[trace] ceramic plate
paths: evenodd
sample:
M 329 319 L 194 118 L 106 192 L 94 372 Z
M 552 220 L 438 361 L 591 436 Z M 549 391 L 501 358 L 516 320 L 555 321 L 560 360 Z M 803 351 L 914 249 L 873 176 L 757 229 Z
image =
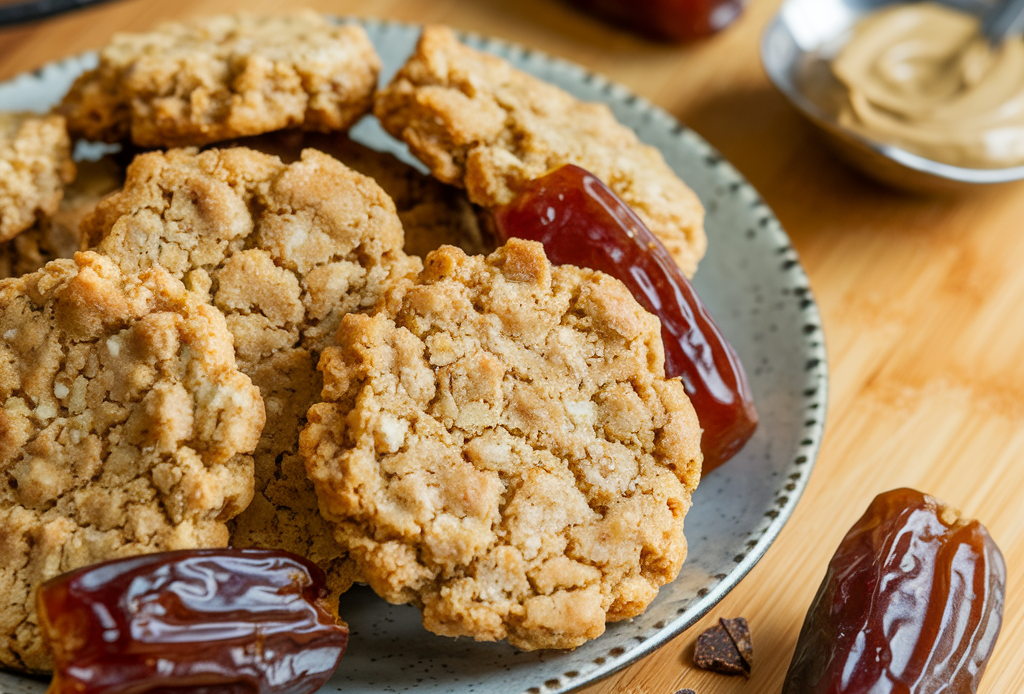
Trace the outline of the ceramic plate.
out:
M 387 692 L 522 694 L 551 694 L 571 691 L 602 678 L 654 651 L 698 620 L 738 584 L 771 545 L 792 512 L 805 487 L 821 441 L 827 398 L 827 366 L 819 313 L 810 292 L 806 276 L 784 230 L 750 185 L 707 143 L 663 111 L 623 88 L 578 66 L 517 46 L 472 35 L 463 37 L 471 45 L 503 56 L 514 64 L 587 100 L 604 102 L 645 141 L 660 149 L 670 166 L 697 192 L 707 209 L 708 251 L 694 283 L 747 368 L 761 420 L 757 433 L 736 458 L 701 481 L 685 524 L 690 553 L 676 581 L 664 587 L 642 617 L 609 625 L 605 635 L 574 650 L 525 653 L 501 643 L 484 643 L 435 636 L 422 629 L 416 608 L 385 604 L 365 588 L 356 588 L 342 597 L 340 611 L 352 629 L 351 645 L 336 676 L 323 691 L 356 694 Z M 0 85 L 0 108 L 42 110 L 59 100 L 77 74 L 95 64 L 94 54 L 64 60 Z M 404 24 L 366 21 L 366 27 L 385 63 L 382 80 L 388 80 L 412 50 L 420 30 Z M 355 127 L 352 137 L 378 149 L 388 150 L 413 163 L 406 149 L 384 133 L 371 117 Z M 7 694 L 42 694 L 45 685 L 26 678 L 0 673 L 0 692 Z

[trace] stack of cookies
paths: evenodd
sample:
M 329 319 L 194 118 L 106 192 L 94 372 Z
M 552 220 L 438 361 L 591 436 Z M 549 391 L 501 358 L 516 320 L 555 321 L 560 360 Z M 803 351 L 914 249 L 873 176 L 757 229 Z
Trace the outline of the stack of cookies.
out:
M 380 62 L 363 28 L 304 13 L 281 17 L 225 16 L 163 26 L 150 33 L 117 35 L 52 115 L 0 114 L 0 468 L 0 590 L 0 666 L 42 672 L 52 665 L 36 626 L 33 591 L 46 578 L 105 559 L 164 550 L 232 545 L 280 548 L 306 556 L 324 568 L 335 593 L 363 581 L 389 602 L 416 604 L 433 633 L 509 642 L 522 649 L 572 648 L 604 632 L 605 622 L 637 616 L 677 573 L 687 552 L 682 523 L 700 474 L 699 423 L 679 381 L 665 379 L 660 327 L 616 279 L 583 268 L 550 265 L 540 244 L 515 240 L 497 249 L 486 231 L 487 209 L 510 201 L 525 183 L 561 164 L 575 163 L 596 173 L 636 210 L 691 275 L 705 248 L 700 202 L 660 158 L 600 105 L 588 104 L 461 44 L 445 27 L 427 27 L 413 56 L 385 89 L 376 91 Z M 372 110 L 388 132 L 406 143 L 433 176 L 346 139 L 345 130 Z M 69 144 L 79 139 L 121 143 L 126 171 L 105 160 L 72 164 Z

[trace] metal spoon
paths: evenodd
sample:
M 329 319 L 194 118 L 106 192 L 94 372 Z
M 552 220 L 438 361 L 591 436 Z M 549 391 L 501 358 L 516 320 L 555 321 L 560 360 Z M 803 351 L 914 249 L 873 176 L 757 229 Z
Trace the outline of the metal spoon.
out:
M 982 17 L 981 28 L 982 33 L 994 45 L 998 46 L 1007 36 L 1024 31 L 1024 0 L 1006 0 L 997 4 Z

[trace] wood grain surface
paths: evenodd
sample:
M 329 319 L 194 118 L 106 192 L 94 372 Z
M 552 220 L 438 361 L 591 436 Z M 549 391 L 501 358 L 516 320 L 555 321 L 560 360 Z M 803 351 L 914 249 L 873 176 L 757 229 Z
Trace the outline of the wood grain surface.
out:
M 672 694 L 683 686 L 704 694 L 771 694 L 779 691 L 807 608 L 835 546 L 878 491 L 909 485 L 936 495 L 984 522 L 1002 549 L 1009 567 L 1009 589 L 1002 635 L 980 691 L 984 694 L 1024 692 L 1024 661 L 1017 652 L 1024 639 L 1024 213 L 1024 185 L 981 188 L 956 197 L 916 197 L 877 185 L 843 165 L 765 79 L 757 55 L 759 34 L 780 0 L 753 0 L 740 22 L 715 38 L 680 47 L 653 44 L 613 30 L 553 0 L 310 0 L 305 4 L 327 12 L 442 23 L 527 44 L 602 72 L 669 110 L 710 141 L 754 184 L 781 219 L 802 259 L 823 314 L 831 372 L 831 398 L 824 446 L 807 490 L 780 538 L 746 579 L 699 624 L 641 662 L 586 690 L 589 694 Z M 144 30 L 161 20 L 244 9 L 272 13 L 294 5 L 271 0 L 121 0 L 29 25 L 0 30 L 0 80 L 78 51 L 100 47 L 116 30 Z M 752 627 L 756 661 L 750 681 L 695 670 L 691 665 L 695 636 L 719 617 L 746 616 Z

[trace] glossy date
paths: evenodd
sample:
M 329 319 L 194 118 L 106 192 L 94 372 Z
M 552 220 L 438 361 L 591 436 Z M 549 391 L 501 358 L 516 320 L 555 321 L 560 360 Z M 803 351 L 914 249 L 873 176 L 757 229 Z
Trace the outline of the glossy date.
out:
M 738 452 L 753 433 L 759 420 L 741 363 L 683 273 L 660 242 L 625 203 L 601 181 L 580 167 L 567 164 L 529 183 L 509 205 L 492 211 L 498 234 L 504 241 L 513 236 L 541 242 L 552 264 L 570 264 L 602 271 L 622 281 L 641 305 L 661 319 L 666 378 L 680 377 L 702 425 L 703 474 L 713 470 Z
M 913 489 L 898 489 L 879 495 L 842 541 L 806 617 L 784 685 L 782 694 L 974 694 L 1000 631 L 1004 601 L 1006 570 L 1002 555 L 984 527 L 978 521 L 962 518 L 957 511 L 933 498 Z
M 281 551 L 249 549 L 214 549 L 160 553 L 107 562 L 59 576 L 40 587 L 38 601 L 41 628 L 52 649 L 56 665 L 49 694 L 312 694 L 330 678 L 348 643 L 348 628 L 328 606 L 324 572 L 307 560 Z
M 653 38 L 671 41 L 681 41 L 706 36 L 722 29 L 737 18 L 743 7 L 742 0 L 569 0 L 574 4 L 618 26 L 623 25 Z

